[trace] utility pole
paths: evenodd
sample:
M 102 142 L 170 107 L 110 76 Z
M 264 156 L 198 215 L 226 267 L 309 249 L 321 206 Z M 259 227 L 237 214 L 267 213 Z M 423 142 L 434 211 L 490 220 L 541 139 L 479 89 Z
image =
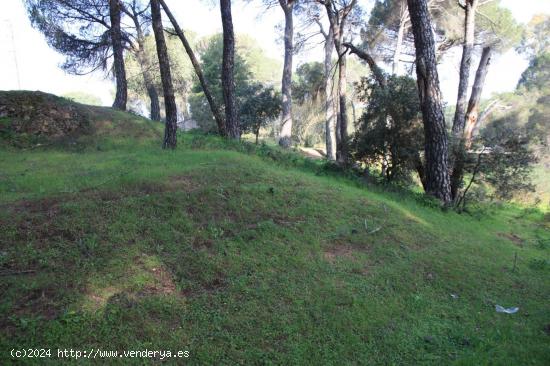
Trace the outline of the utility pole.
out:
M 11 52 L 13 53 L 13 57 L 15 68 L 15 72 L 17 80 L 17 83 L 18 89 L 21 89 L 21 84 L 19 68 L 17 56 L 17 52 L 15 38 L 12 24 L 10 20 L 6 19 L 7 20 L 4 20 L 7 24 L 10 33 L 11 39 L 12 48 Z

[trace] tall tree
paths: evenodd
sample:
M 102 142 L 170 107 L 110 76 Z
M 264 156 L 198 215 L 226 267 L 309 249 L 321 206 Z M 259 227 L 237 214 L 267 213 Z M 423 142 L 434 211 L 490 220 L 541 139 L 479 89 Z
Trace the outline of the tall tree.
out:
M 456 108 L 452 128 L 452 152 L 450 156 L 451 182 L 451 192 L 453 200 L 458 200 L 458 193 L 463 181 L 464 171 L 467 149 L 471 144 L 471 136 L 476 125 L 481 94 L 489 65 L 491 50 L 496 48 L 503 52 L 517 41 L 519 30 L 509 11 L 502 8 L 496 3 L 491 1 L 465 0 L 464 4 L 460 3 L 458 7 L 464 11 L 463 43 L 459 77 L 459 83 Z M 476 75 L 470 98 L 468 103 L 468 91 L 473 50 L 476 43 L 490 45 L 484 49 Z M 475 20 L 476 12 L 480 11 L 484 15 L 478 28 Z M 495 22 L 490 18 L 496 18 Z
M 414 38 L 416 53 L 416 63 L 417 83 L 423 119 L 425 139 L 425 181 L 427 193 L 436 197 L 446 204 L 451 202 L 450 180 L 448 166 L 448 144 L 436 62 L 435 47 L 432 24 L 426 0 L 407 0 Z
M 163 143 L 163 148 L 175 148 L 177 144 L 177 110 L 172 81 L 170 66 L 166 44 L 159 0 L 151 0 L 151 14 L 153 29 L 155 37 L 160 70 L 163 88 L 165 105 L 166 118 L 165 127 L 165 133 Z
M 477 125 L 479 113 L 479 106 L 483 87 L 487 75 L 488 69 L 491 59 L 491 54 L 492 52 L 491 47 L 484 47 L 475 77 L 469 102 L 465 117 L 466 123 L 464 134 L 465 146 L 466 150 L 470 148 L 472 143 L 472 138 L 473 132 Z
M 240 139 L 240 128 L 237 116 L 235 97 L 234 69 L 235 43 L 231 10 L 231 0 L 220 0 L 220 5 L 223 33 L 223 39 L 222 78 L 223 93 L 225 105 L 225 118 L 227 134 L 230 138 Z
M 281 128 L 279 144 L 284 147 L 288 147 L 291 145 L 292 123 L 292 94 L 291 96 L 292 80 L 293 42 L 294 29 L 293 18 L 294 0 L 279 0 L 279 3 L 284 13 L 285 18 L 284 39 L 284 61 L 282 79 L 282 111 Z
M 337 65 L 338 63 L 338 112 L 336 126 L 336 159 L 341 163 L 346 163 L 349 154 L 347 150 L 348 136 L 347 130 L 348 128 L 347 103 L 346 56 L 346 49 L 343 44 L 348 17 L 358 1 L 354 0 L 317 0 L 325 6 L 329 21 L 338 58 Z
M 452 153 L 450 157 L 451 177 L 451 195 L 454 200 L 457 196 L 458 189 L 462 182 L 465 156 L 464 130 L 466 121 L 465 119 L 466 113 L 470 72 L 472 56 L 475 38 L 475 17 L 479 0 L 466 0 L 462 7 L 464 10 L 464 35 L 461 62 L 459 72 L 459 82 L 456 107 L 453 121 L 452 130 L 453 139 L 452 142 Z
M 395 48 L 393 57 L 392 68 L 392 72 L 394 75 L 398 75 L 400 71 L 399 64 L 400 66 L 400 61 L 404 39 L 407 23 L 409 20 L 406 2 L 404 0 L 400 0 L 397 4 L 398 24 L 396 41 L 395 42 Z
M 185 35 L 175 18 L 166 4 L 164 0 L 159 0 L 165 12 L 169 18 L 177 34 L 180 39 L 191 62 L 202 89 L 207 99 L 211 111 L 217 124 L 220 135 L 225 136 L 227 132 L 225 122 L 219 107 L 215 102 L 212 93 L 204 76 L 199 62 L 194 53 L 192 48 Z
M 374 5 L 369 18 L 367 26 L 363 34 L 364 42 L 363 48 L 373 50 L 378 54 L 386 61 L 390 62 L 392 66 L 392 74 L 399 74 L 402 55 L 404 51 L 406 37 L 409 33 L 410 23 L 406 0 L 377 0 Z M 393 46 L 387 46 L 393 43 Z
M 48 44 L 66 57 L 65 62 L 60 66 L 67 72 L 79 75 L 100 69 L 107 70 L 112 55 L 114 59 L 114 73 L 117 83 L 117 97 L 113 106 L 122 109 L 126 109 L 126 78 L 124 66 L 123 53 L 125 45 L 129 43 L 128 36 L 121 28 L 121 17 L 120 0 L 25 0 L 26 7 L 33 26 L 40 30 L 45 36 Z
M 325 99 L 324 103 L 325 115 L 325 133 L 326 155 L 329 160 L 336 160 L 336 147 L 335 118 L 337 113 L 334 102 L 333 79 L 331 71 L 332 69 L 332 56 L 334 48 L 334 43 L 332 31 L 332 27 L 329 27 L 328 31 L 325 31 L 319 21 L 320 31 L 324 38 L 324 63 Z
M 151 72 L 152 65 L 149 62 L 149 58 L 147 57 L 145 45 L 146 41 L 146 33 L 144 28 L 148 25 L 147 8 L 149 7 L 140 7 L 141 4 L 136 0 L 134 0 L 127 5 L 123 3 L 121 4 L 123 12 L 130 18 L 135 28 L 135 43 L 131 45 L 131 50 L 135 57 L 139 65 L 143 78 L 143 84 L 150 100 L 150 118 L 155 121 L 161 121 L 159 97 Z
M 127 98 L 127 87 L 126 74 L 124 62 L 124 54 L 123 56 L 124 49 L 122 40 L 121 21 L 121 7 L 120 0 L 109 0 L 109 12 L 111 25 L 110 30 L 110 34 L 113 51 L 114 65 L 114 71 L 116 83 L 116 93 L 113 105 L 114 108 L 122 110 L 126 110 Z

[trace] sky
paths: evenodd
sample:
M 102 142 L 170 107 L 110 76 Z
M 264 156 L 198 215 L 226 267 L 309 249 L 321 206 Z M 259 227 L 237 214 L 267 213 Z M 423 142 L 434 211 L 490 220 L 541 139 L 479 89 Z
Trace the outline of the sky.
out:
M 114 82 L 100 72 L 82 76 L 67 75 L 58 67 L 63 61 L 63 57 L 49 47 L 41 33 L 31 27 L 22 0 L 3 0 L 0 18 L 0 83 L 0 90 L 39 90 L 60 95 L 76 91 L 84 91 L 99 97 L 105 105 L 111 105 L 114 92 Z M 247 33 L 256 39 L 269 57 L 282 58 L 283 48 L 277 27 L 282 25 L 283 17 L 282 11 L 277 8 L 264 11 L 259 0 L 246 2 L 235 0 L 233 4 L 233 20 L 236 33 Z M 192 30 L 200 36 L 204 36 L 221 32 L 220 12 L 215 0 L 165 0 L 183 28 Z M 483 95 L 488 98 L 492 93 L 514 90 L 521 73 L 527 66 L 527 60 L 512 50 L 495 57 L 489 71 Z M 441 65 L 439 69 L 442 93 L 445 100 L 451 104 L 456 98 L 460 52 L 456 52 Z M 550 0 L 501 0 L 502 5 L 509 8 L 519 22 L 526 23 L 537 13 L 550 13 Z M 297 57 L 295 65 L 320 57 L 320 49 L 314 49 Z

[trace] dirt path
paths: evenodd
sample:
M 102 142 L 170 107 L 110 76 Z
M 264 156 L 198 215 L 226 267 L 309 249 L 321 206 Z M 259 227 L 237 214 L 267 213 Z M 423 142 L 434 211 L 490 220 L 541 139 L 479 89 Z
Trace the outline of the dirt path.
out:
M 301 153 L 306 156 L 315 159 L 322 159 L 325 157 L 324 153 L 320 150 L 319 150 L 312 148 L 300 147 L 298 148 Z

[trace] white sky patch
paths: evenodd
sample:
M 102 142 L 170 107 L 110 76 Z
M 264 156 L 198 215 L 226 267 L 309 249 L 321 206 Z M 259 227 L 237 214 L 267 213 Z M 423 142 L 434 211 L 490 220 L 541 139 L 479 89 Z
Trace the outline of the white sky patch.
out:
M 57 66 L 63 62 L 63 56 L 48 47 L 42 34 L 31 27 L 22 0 L 3 0 L 0 19 L 0 90 L 22 89 L 27 90 L 40 90 L 56 94 L 62 94 L 73 91 L 83 91 L 100 97 L 105 105 L 110 105 L 113 99 L 114 83 L 101 72 L 83 76 L 68 75 Z M 283 23 L 283 12 L 278 7 L 265 11 L 258 1 L 246 2 L 238 0 L 233 3 L 233 20 L 236 33 L 245 33 L 253 36 L 265 50 L 267 56 L 282 59 L 283 49 L 281 36 L 275 28 Z M 166 0 L 182 28 L 194 31 L 201 37 L 221 32 L 221 18 L 217 0 Z M 487 83 L 483 95 L 487 97 L 494 93 L 513 90 L 521 74 L 527 65 L 527 61 L 513 51 L 509 51 L 494 58 L 487 77 Z M 448 56 L 439 69 L 442 90 L 445 100 L 451 104 L 455 102 L 458 82 L 458 67 L 460 60 L 460 53 L 458 49 L 454 54 Z M 537 13 L 550 13 L 550 0 L 502 0 L 502 4 L 510 9 L 518 21 L 526 23 Z M 295 67 L 305 61 L 320 60 L 322 53 L 322 44 L 298 56 L 294 63 Z M 14 42 L 10 40 L 13 32 Z M 17 59 L 18 71 L 14 55 Z

